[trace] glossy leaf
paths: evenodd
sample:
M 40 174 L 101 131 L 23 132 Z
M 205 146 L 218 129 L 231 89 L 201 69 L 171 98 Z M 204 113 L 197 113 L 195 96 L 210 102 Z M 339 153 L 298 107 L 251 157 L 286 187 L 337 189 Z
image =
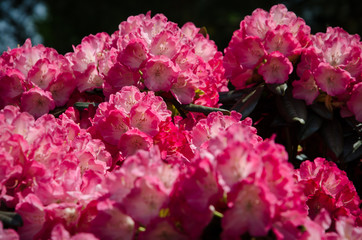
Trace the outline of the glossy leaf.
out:
M 325 121 L 321 129 L 321 132 L 324 140 L 326 144 L 333 153 L 338 157 L 342 154 L 344 146 L 343 133 L 342 127 L 339 121 L 335 119 L 332 120 L 326 121 Z
M 304 101 L 293 98 L 291 91 L 287 91 L 285 95 L 283 96 L 277 96 L 276 101 L 278 110 L 281 115 L 286 121 L 290 123 L 294 122 L 298 122 L 301 124 L 305 124 L 305 123 L 307 119 L 307 109 Z
M 353 161 L 362 157 L 362 140 L 352 141 L 351 141 L 348 139 L 346 139 L 344 149 L 344 162 L 348 162 Z
M 23 225 L 23 222 L 20 215 L 14 212 L 12 212 L 0 211 L 0 220 L 6 228 L 10 227 L 12 228 L 19 227 Z
M 308 112 L 308 117 L 306 123 L 301 127 L 298 138 L 299 138 L 300 141 L 302 141 L 306 139 L 316 132 L 321 128 L 323 121 L 323 119 L 318 115 L 312 112 Z
M 267 84 L 268 89 L 272 92 L 277 95 L 284 96 L 288 88 L 288 87 L 287 83 L 282 83 L 284 84 Z
M 327 109 L 325 105 L 321 103 L 314 103 L 310 106 L 313 111 L 320 116 L 326 119 L 331 120 L 333 119 L 333 112 Z
M 242 114 L 242 118 L 244 119 L 248 116 L 250 115 L 250 114 L 255 108 L 260 98 L 265 86 L 264 84 L 260 84 L 255 88 L 248 94 L 239 99 L 231 109 L 232 110 L 234 110 Z

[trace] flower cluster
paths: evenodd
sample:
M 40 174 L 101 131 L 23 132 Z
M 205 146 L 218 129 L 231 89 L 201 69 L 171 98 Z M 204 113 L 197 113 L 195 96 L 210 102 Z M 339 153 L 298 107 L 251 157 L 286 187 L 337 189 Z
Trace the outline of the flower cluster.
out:
M 325 234 L 333 239 L 345 239 L 343 238 L 357 239 L 361 236 L 362 230 L 362 212 L 359 206 L 361 201 L 352 182 L 350 182 L 345 172 L 341 171 L 334 163 L 321 158 L 317 158 L 312 162 L 306 161 L 301 164 L 300 168 L 295 171 L 295 174 L 299 183 L 304 185 L 304 192 L 307 197 L 308 214 L 314 221 L 319 223 L 324 230 L 330 230 Z
M 63 222 L 68 228 L 73 228 L 82 206 L 99 196 L 100 190 L 93 188 L 102 178 L 112 163 L 112 159 L 102 142 L 91 138 L 90 134 L 83 130 L 71 120 L 65 116 L 58 119 L 51 115 L 47 114 L 35 120 L 30 114 L 25 112 L 21 113 L 19 109 L 13 106 L 7 106 L 0 112 L 1 138 L 0 144 L 1 168 L 1 198 L 8 208 L 15 208 L 22 218 L 24 226 L 18 229 L 19 235 L 25 238 L 40 237 L 50 231 L 55 224 Z
M 164 159 L 171 158 L 171 156 L 179 154 L 188 156 L 192 154 L 191 149 L 184 145 L 187 141 L 181 129 L 177 128 L 171 120 L 171 111 L 168 110 L 166 104 L 161 97 L 155 95 L 153 91 L 141 92 L 136 86 L 125 86 L 118 93 L 109 95 L 109 101 L 100 104 L 92 120 L 92 125 L 88 130 L 94 137 L 102 140 L 117 161 L 121 160 L 126 156 L 130 156 L 140 149 L 147 150 L 151 148 L 154 144 L 159 145 Z
M 16 48 L 3 53 L 0 58 L 0 107 L 3 108 L 7 105 L 11 104 L 20 106 L 22 111 L 28 112 L 37 118 L 55 108 L 61 106 L 65 105 L 68 101 L 76 86 L 70 62 L 63 56 L 57 53 L 54 49 L 45 47 L 42 45 L 33 46 L 28 38 L 22 47 Z
M 361 43 L 357 35 L 352 36 L 339 28 L 328 28 L 326 33 L 310 34 L 310 30 L 303 20 L 287 10 L 284 5 L 276 5 L 268 12 L 258 9 L 240 23 L 240 29 L 235 32 L 223 58 L 212 41 L 200 33 L 200 29 L 189 23 L 180 28 L 160 13 L 151 18 L 150 13 L 130 17 L 119 25 L 119 30 L 110 35 L 103 33 L 86 36 L 74 51 L 62 56 L 53 49 L 39 45 L 33 47 L 28 39 L 22 47 L 7 51 L 0 58 L 0 239 L 196 239 L 207 239 L 216 230 L 220 239 L 241 239 L 253 237 L 271 239 L 362 239 L 362 221 L 361 200 L 346 173 L 338 168 L 336 164 L 323 158 L 301 162 L 299 169 L 293 169 L 286 150 L 275 135 L 265 139 L 258 135 L 257 127 L 268 114 L 260 114 L 263 118 L 257 122 L 233 110 L 218 109 L 219 92 L 226 90 L 226 76 L 239 91 L 233 91 L 230 95 L 249 92 L 235 104 L 252 103 L 241 107 L 248 112 L 255 108 L 266 83 L 270 88 L 286 85 L 289 92 L 278 92 L 279 109 L 281 101 L 286 101 L 285 111 L 292 109 L 293 118 L 311 129 L 302 130 L 311 134 L 321 128 L 321 119 L 305 121 L 299 115 L 301 101 L 292 98 L 304 99 L 308 105 L 323 100 L 328 108 L 342 107 L 344 116 L 354 115 L 361 122 L 362 81 L 361 68 Z M 361 139 L 353 135 L 350 153 L 358 155 Z M 60 107 L 64 110 L 57 118 L 47 112 Z M 20 215 L 22 223 L 11 221 L 9 213 Z M 294 68 L 300 79 L 287 82 Z M 248 92 L 244 89 L 254 85 L 259 86 Z
M 260 81 L 260 75 L 267 84 L 281 84 L 287 81 L 293 70 L 293 64 L 304 48 L 310 44 L 310 27 L 305 24 L 304 20 L 296 16 L 293 12 L 289 12 L 284 5 L 280 4 L 272 7 L 269 12 L 261 9 L 256 9 L 251 16 L 247 16 L 240 24 L 240 29 L 235 31 L 229 45 L 225 50 L 224 65 L 226 71 L 225 75 L 237 89 L 242 89 L 253 83 Z
M 337 27 L 336 28 L 328 27 L 326 33 L 318 33 L 310 38 L 313 40 L 311 46 L 303 50 L 301 57 L 301 61 L 298 65 L 297 69 L 297 73 L 300 79 L 292 82 L 293 86 L 293 97 L 305 100 L 307 104 L 312 104 L 315 100 L 327 102 L 327 107 L 331 109 L 342 107 L 344 111 L 343 115 L 347 116 L 353 114 L 358 121 L 362 121 L 362 117 L 359 103 L 362 97 L 361 93 L 362 71 L 362 44 L 358 35 L 350 35 L 342 29 Z
M 218 102 L 218 92 L 227 90 L 226 86 L 227 82 L 224 76 L 224 69 L 222 65 L 222 53 L 217 51 L 215 43 L 200 33 L 193 23 L 187 23 L 180 28 L 175 23 L 168 21 L 164 15 L 158 14 L 151 18 L 150 11 L 145 15 L 139 15 L 130 17 L 119 25 L 119 30 L 111 35 L 111 45 L 106 58 L 114 61 L 103 73 L 105 80 L 105 96 L 120 90 L 123 86 L 134 85 L 156 92 L 170 92 L 177 101 L 183 104 L 196 103 L 208 106 L 216 106 Z

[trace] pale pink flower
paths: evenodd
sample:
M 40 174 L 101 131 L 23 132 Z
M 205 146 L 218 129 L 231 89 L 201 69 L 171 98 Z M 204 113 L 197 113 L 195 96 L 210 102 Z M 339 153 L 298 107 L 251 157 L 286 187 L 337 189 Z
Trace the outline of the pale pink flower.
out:
M 341 217 L 336 221 L 336 232 L 339 234 L 338 239 L 355 240 L 361 240 L 362 238 L 362 227 L 355 226 L 353 218 Z

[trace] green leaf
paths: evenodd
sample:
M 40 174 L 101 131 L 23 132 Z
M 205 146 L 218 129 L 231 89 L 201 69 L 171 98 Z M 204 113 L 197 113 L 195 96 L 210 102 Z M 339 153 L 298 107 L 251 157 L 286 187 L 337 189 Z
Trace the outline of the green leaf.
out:
M 362 140 L 358 139 L 357 141 L 351 141 L 350 139 L 346 139 L 345 141 L 344 152 L 344 162 L 349 162 L 353 161 L 362 157 Z
M 339 121 L 335 119 L 331 120 L 324 121 L 324 124 L 322 125 L 321 132 L 324 140 L 329 149 L 338 157 L 342 154 L 344 146 L 343 133 L 342 127 Z
M 318 115 L 312 112 L 308 112 L 308 115 L 306 123 L 302 126 L 299 132 L 298 138 L 301 142 L 302 141 L 306 139 L 316 132 L 321 128 L 323 121 L 323 119 Z
M 268 89 L 272 92 L 277 95 L 284 96 L 288 88 L 288 87 L 287 83 L 282 83 L 284 84 L 267 84 Z
M 265 86 L 264 84 L 261 84 L 256 87 L 251 89 L 250 93 L 249 93 L 238 100 L 231 109 L 236 111 L 242 114 L 242 119 L 245 119 L 255 108 L 260 98 Z
M 276 104 L 280 114 L 288 123 L 298 122 L 301 124 L 305 124 L 307 117 L 307 109 L 304 101 L 293 98 L 291 91 L 292 90 L 288 90 L 284 96 L 277 96 L 276 100 Z
M 227 109 L 217 108 L 207 107 L 205 106 L 193 104 L 189 104 L 185 105 L 181 105 L 181 109 L 182 108 L 188 111 L 193 112 L 197 112 L 204 113 L 206 115 L 210 114 L 211 112 L 215 112 L 219 111 L 226 115 L 230 115 L 230 111 L 226 110 Z
M 0 221 L 3 223 L 4 227 L 9 228 L 9 227 L 14 228 L 19 227 L 23 225 L 23 222 L 20 215 L 14 212 L 12 212 L 0 211 Z
M 96 107 L 100 104 L 92 102 L 91 102 L 75 102 L 73 106 L 78 109 L 81 110 L 85 110 L 83 109 L 89 108 L 89 105 L 92 105 Z
M 321 103 L 314 103 L 310 106 L 313 111 L 320 116 L 326 119 L 331 120 L 333 119 L 333 112 L 327 109 L 325 105 Z

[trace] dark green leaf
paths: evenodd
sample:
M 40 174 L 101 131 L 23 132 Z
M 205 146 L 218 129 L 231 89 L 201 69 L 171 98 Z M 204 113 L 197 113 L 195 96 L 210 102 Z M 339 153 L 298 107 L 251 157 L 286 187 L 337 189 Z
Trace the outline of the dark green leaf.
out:
M 326 119 L 331 120 L 333 119 L 333 112 L 327 109 L 325 105 L 321 103 L 314 103 L 310 106 L 313 111 L 320 116 Z
M 293 98 L 291 91 L 289 89 L 284 96 L 277 96 L 276 101 L 277 107 L 281 115 L 286 121 L 290 123 L 294 122 L 298 122 L 301 124 L 305 124 L 307 117 L 307 109 L 304 101 Z
M 339 121 L 335 119 L 331 120 L 329 120 L 324 122 L 322 126 L 321 131 L 324 141 L 331 151 L 335 153 L 336 157 L 338 157 L 342 154 L 344 146 L 343 133 L 342 127 Z
M 316 114 L 312 112 L 308 112 L 308 115 L 306 123 L 302 126 L 299 132 L 299 136 L 298 137 L 300 141 L 302 141 L 309 137 L 320 129 L 322 125 L 323 121 L 323 119 L 319 116 Z
M 281 84 L 267 84 L 268 89 L 275 94 L 282 96 L 284 96 L 288 88 L 288 85 L 285 83 Z
M 352 142 L 347 139 L 345 140 L 344 153 L 344 161 L 347 162 L 353 161 L 362 157 L 362 140 L 352 141 Z
M 3 223 L 4 227 L 8 228 L 12 228 L 19 227 L 23 225 L 23 222 L 20 215 L 14 212 L 10 212 L 0 211 L 0 221 Z
M 76 108 L 80 110 L 83 110 L 89 107 L 89 105 L 92 105 L 96 107 L 100 104 L 92 102 L 77 102 L 72 105 Z
M 203 113 L 206 115 L 210 114 L 211 112 L 215 112 L 219 111 L 226 115 L 230 115 L 230 111 L 229 111 L 225 109 L 217 108 L 208 107 L 200 105 L 190 104 L 186 104 L 188 105 L 181 105 L 182 108 L 188 111 L 194 112 L 198 112 Z
M 245 119 L 255 108 L 260 98 L 265 86 L 264 84 L 260 84 L 255 88 L 251 89 L 251 92 L 239 99 L 231 109 L 232 110 L 234 110 L 242 114 L 242 118 Z

